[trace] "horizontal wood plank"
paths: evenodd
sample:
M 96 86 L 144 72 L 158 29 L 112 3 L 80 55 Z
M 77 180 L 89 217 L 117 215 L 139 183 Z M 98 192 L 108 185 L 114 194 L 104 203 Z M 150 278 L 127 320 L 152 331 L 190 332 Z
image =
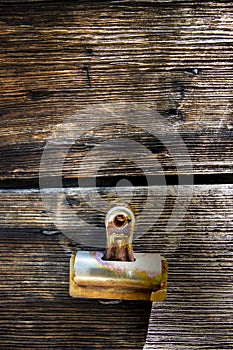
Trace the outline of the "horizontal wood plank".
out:
M 145 340 L 151 305 L 151 302 L 127 302 L 117 305 L 102 305 L 96 300 L 79 300 L 71 298 L 68 293 L 69 287 L 68 283 L 69 277 L 69 259 L 71 252 L 66 244 L 62 245 L 59 236 L 44 236 L 33 230 L 19 230 L 0 229 L 0 240 L 1 254 L 0 258 L 1 272 L 0 282 L 1 286 L 0 295 L 1 302 L 0 323 L 0 340 L 2 349 L 12 349 L 16 347 L 22 349 L 103 349 L 103 345 L 111 349 L 142 349 Z
M 30 179 L 38 177 L 41 156 L 47 140 L 58 124 L 74 114 L 88 107 L 108 103 L 114 104 L 129 102 L 148 107 L 157 112 L 182 136 L 192 160 L 194 173 L 218 173 L 230 172 L 232 167 L 232 105 L 233 95 L 232 44 L 233 40 L 232 31 L 233 7 L 230 1 L 205 3 L 196 1 L 168 2 L 101 2 L 95 3 L 88 1 L 80 3 L 69 1 L 65 3 L 57 2 L 49 2 L 45 4 L 30 3 L 1 5 L 0 14 L 0 61 L 1 85 L 0 110 L 1 114 L 0 129 L 0 161 L 3 165 L 0 170 L 0 179 Z M 105 140 L 115 138 L 115 127 L 107 131 L 102 127 L 93 135 L 90 131 L 91 125 L 87 124 L 86 136 L 77 141 L 66 160 L 63 173 L 67 177 L 78 177 L 80 165 L 90 148 Z M 150 156 L 143 157 L 145 169 L 150 173 L 157 173 L 159 169 L 151 170 L 151 164 L 157 160 L 161 163 L 164 173 L 174 174 L 176 171 L 166 150 L 159 147 L 153 135 L 143 134 L 144 130 L 137 132 L 120 128 L 117 132 L 127 138 L 134 138 L 156 153 Z M 113 164 L 106 164 L 102 172 L 107 175 L 124 174 L 136 175 L 139 169 L 131 164 L 113 159 Z M 90 176 L 94 158 L 86 168 L 82 176 Z M 184 167 L 183 172 L 187 166 L 182 151 L 179 158 Z M 179 147 L 179 143 L 174 142 L 173 148 Z M 144 122 L 145 130 L 148 125 L 145 117 Z M 103 157 L 103 164 L 107 161 L 107 157 Z
M 197 240 L 201 238 L 199 244 L 210 235 L 218 239 L 218 234 L 222 234 L 227 237 L 232 228 L 232 197 L 233 185 L 195 185 L 193 186 L 183 186 L 183 191 L 177 192 L 177 186 L 158 186 L 150 187 L 150 193 L 146 187 L 126 187 L 86 189 L 81 192 L 79 188 L 68 188 L 63 191 L 49 188 L 46 199 L 55 204 L 52 208 L 63 223 L 64 229 L 69 228 L 76 232 L 75 241 L 80 242 L 87 236 L 92 236 L 94 228 L 103 227 L 106 213 L 112 206 L 123 203 L 130 206 L 134 212 L 137 220 L 142 220 L 140 216 L 148 201 L 150 203 L 143 215 L 145 230 L 139 238 L 135 240 L 135 248 L 143 249 L 169 253 L 171 248 L 171 255 L 181 239 L 193 237 Z M 0 195 L 0 228 L 34 229 L 39 230 L 46 235 L 59 233 L 59 228 L 54 224 L 56 216 L 49 211 L 49 207 L 42 202 L 41 193 L 37 190 L 1 190 Z M 179 207 L 172 222 L 171 233 L 165 230 L 174 213 L 174 208 L 178 201 Z M 61 206 L 65 196 L 68 206 Z M 76 217 L 81 220 L 77 228 Z
M 150 304 L 132 302 L 109 306 L 101 305 L 96 301 L 73 300 L 68 295 L 69 256 L 78 249 L 78 245 L 59 233 L 45 213 L 38 191 L 1 191 L 0 199 L 1 203 L 0 241 L 1 257 L 1 310 L 0 317 L 1 327 L 0 331 L 1 345 L 5 349 L 19 348 L 26 349 L 96 349 L 105 347 L 109 349 L 142 349 L 145 340 Z M 192 199 L 188 210 L 183 220 L 174 232 L 165 233 L 165 225 L 174 205 L 175 189 L 170 186 L 167 200 L 160 218 L 150 231 L 134 242 L 135 251 L 160 252 L 167 258 L 169 265 L 169 279 L 168 298 L 165 303 L 153 305 L 146 345 L 145 349 L 210 349 L 223 350 L 232 348 L 233 343 L 232 330 L 232 236 L 232 207 L 233 185 L 219 185 L 217 186 L 194 186 Z M 84 210 L 84 204 L 77 206 L 81 199 L 77 189 L 71 189 L 67 195 L 70 205 L 77 209 L 77 214 L 86 220 L 91 219 L 91 224 L 102 225 L 105 215 L 91 208 Z M 113 188 L 101 189 L 101 196 L 114 205 L 117 195 L 122 200 L 130 197 L 131 188 L 121 188 L 116 192 Z M 145 188 L 138 188 L 130 204 L 135 212 L 139 213 L 145 203 Z M 153 190 L 157 202 L 161 201 L 164 193 L 161 187 Z M 98 198 L 93 190 L 89 193 L 93 205 Z M 68 214 L 63 212 L 64 220 L 69 221 Z M 147 221 L 153 220 L 149 210 Z M 81 232 L 84 226 L 75 228 Z

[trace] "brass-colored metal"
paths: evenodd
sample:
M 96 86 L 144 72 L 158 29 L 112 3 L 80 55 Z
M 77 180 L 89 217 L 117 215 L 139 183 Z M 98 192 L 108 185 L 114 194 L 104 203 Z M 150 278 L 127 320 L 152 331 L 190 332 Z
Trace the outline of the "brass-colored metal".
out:
M 100 251 L 93 252 L 87 251 L 78 251 L 76 255 L 71 257 L 70 264 L 70 293 L 71 297 L 106 299 L 135 300 L 164 301 L 166 297 L 167 285 L 167 263 L 165 259 L 158 254 L 148 253 L 133 253 L 132 246 L 132 240 L 134 224 L 135 220 L 133 214 L 128 208 L 122 207 L 115 207 L 106 215 L 107 247 L 105 253 Z
M 167 262 L 159 254 L 145 254 L 135 253 L 135 262 L 103 261 L 103 252 L 95 252 L 79 251 L 76 255 L 71 257 L 70 266 L 70 294 L 72 297 L 95 298 L 109 299 L 138 300 L 162 301 L 166 299 L 167 279 Z
M 106 240 L 107 238 L 106 251 L 104 257 L 105 260 L 116 261 L 134 261 L 133 245 L 132 244 L 135 221 L 134 215 L 130 209 L 124 206 L 116 206 L 109 210 L 106 216 L 105 222 L 106 230 Z

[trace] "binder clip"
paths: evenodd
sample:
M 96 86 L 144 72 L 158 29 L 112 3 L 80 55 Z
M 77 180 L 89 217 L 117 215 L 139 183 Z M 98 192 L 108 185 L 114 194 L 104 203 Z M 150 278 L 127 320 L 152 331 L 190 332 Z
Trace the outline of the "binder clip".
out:
M 70 264 L 70 296 L 77 298 L 115 299 L 122 300 L 144 300 L 160 302 L 166 300 L 167 284 L 167 262 L 161 255 L 152 253 L 134 253 L 132 243 L 135 220 L 134 214 L 128 207 L 122 206 L 116 206 L 109 210 L 106 216 L 105 222 L 107 238 L 107 244 L 105 252 L 99 251 L 79 251 L 71 257 Z

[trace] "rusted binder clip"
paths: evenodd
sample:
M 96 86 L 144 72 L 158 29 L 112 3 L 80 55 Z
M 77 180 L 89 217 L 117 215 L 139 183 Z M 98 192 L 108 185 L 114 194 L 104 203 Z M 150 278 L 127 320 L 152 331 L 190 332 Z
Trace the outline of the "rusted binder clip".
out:
M 99 251 L 94 252 L 88 251 L 78 251 L 75 256 L 71 256 L 70 267 L 70 293 L 71 297 L 86 298 L 132 300 L 165 301 L 167 289 L 167 263 L 165 259 L 158 254 L 150 253 L 133 253 L 132 240 L 135 221 L 134 215 L 129 208 L 122 206 L 118 206 L 113 208 L 107 213 L 105 222 L 107 235 L 107 247 L 105 252 Z

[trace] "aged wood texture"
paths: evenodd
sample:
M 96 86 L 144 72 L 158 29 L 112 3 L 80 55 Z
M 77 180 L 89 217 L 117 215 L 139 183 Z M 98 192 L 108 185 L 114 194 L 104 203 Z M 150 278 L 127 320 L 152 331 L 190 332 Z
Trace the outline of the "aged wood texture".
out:
M 47 139 L 60 123 L 76 113 L 97 105 L 135 103 L 141 108 L 145 106 L 156 112 L 183 138 L 191 158 L 193 167 L 192 173 L 220 182 L 213 174 L 229 174 L 228 181 L 232 173 L 233 154 L 232 150 L 233 60 L 233 4 L 229 1 L 97 1 L 0 1 L 0 186 L 9 190 L 0 190 L 0 349 L 7 349 L 143 349 L 150 312 L 150 303 L 128 302 L 117 305 L 102 305 L 95 301 L 70 299 L 68 293 L 69 258 L 71 253 L 87 245 L 84 238 L 93 236 L 93 230 L 103 226 L 105 213 L 109 205 L 128 201 L 138 218 L 145 205 L 148 194 L 148 187 L 134 187 L 134 194 L 130 188 L 98 188 L 99 198 L 93 189 L 86 189 L 81 196 L 76 177 L 91 177 L 94 162 L 102 156 L 102 167 L 97 176 L 109 176 L 110 180 L 103 179 L 103 187 L 122 176 L 138 177 L 140 185 L 145 184 L 141 163 L 148 174 L 157 176 L 153 184 L 159 184 L 164 175 L 185 174 L 191 170 L 179 141 L 172 132 L 165 132 L 170 148 L 178 150 L 178 159 L 173 159 L 166 144 L 162 144 L 153 132 L 146 132 L 149 120 L 142 114 L 142 128 L 116 124 L 104 114 L 99 127 L 91 130 L 96 119 L 96 112 L 91 120 L 86 119 L 86 131 L 71 148 L 63 166 L 63 177 L 76 187 L 66 189 L 66 199 L 70 207 L 60 211 L 60 202 L 55 201 L 64 225 L 78 235 L 78 242 L 83 243 L 82 247 L 60 233 L 42 202 L 38 188 L 38 177 L 41 158 Z M 152 204 L 144 219 L 145 225 L 157 221 L 148 232 L 135 240 L 135 251 L 156 252 L 164 254 L 169 264 L 169 290 L 167 303 L 153 305 L 145 349 L 174 350 L 225 350 L 233 348 L 232 243 L 232 185 L 195 185 L 189 208 L 183 218 L 189 186 L 182 186 L 178 210 L 172 222 L 181 221 L 176 230 L 165 232 L 176 202 L 177 188 L 172 186 L 155 186 L 151 188 Z M 136 152 L 134 147 L 129 145 L 130 159 L 114 158 L 110 161 L 107 152 L 91 158 L 79 174 L 80 166 L 93 147 L 122 136 L 127 140 L 138 141 L 150 151 L 146 156 Z M 71 221 L 70 209 L 91 226 Z M 49 182 L 47 192 L 51 199 L 57 191 Z M 50 156 L 51 172 L 54 168 L 54 154 Z M 183 166 L 176 170 L 176 160 Z M 95 208 L 104 200 L 100 211 Z M 71 131 L 66 126 L 64 135 Z M 159 123 L 156 113 L 154 123 Z M 103 245 L 96 239 L 96 246 Z
M 1 345 L 3 349 L 21 348 L 26 349 L 96 349 L 100 348 L 113 349 L 142 349 L 149 315 L 148 305 L 141 303 L 125 303 L 113 306 L 100 305 L 96 302 L 72 300 L 68 295 L 68 275 L 70 254 L 78 247 L 62 235 L 55 233 L 45 213 L 38 192 L 22 191 L 2 192 L 0 197 L 1 205 L 0 241 L 1 255 Z M 184 219 L 173 233 L 166 234 L 165 225 L 171 213 L 174 202 L 175 192 L 173 188 L 169 188 L 168 200 L 157 224 L 133 244 L 136 251 L 151 251 L 163 253 L 169 261 L 169 287 L 168 300 L 160 305 L 154 303 L 149 328 L 146 349 L 217 349 L 231 349 L 233 345 L 232 320 L 233 315 L 232 304 L 232 209 L 233 185 L 228 185 L 216 186 L 194 186 L 193 197 Z M 90 215 L 92 225 L 99 225 L 103 223 L 104 215 L 95 216 L 91 209 L 87 212 L 81 209 L 80 196 L 77 189 L 68 195 L 71 204 L 77 208 L 77 215 L 87 220 Z M 143 207 L 146 195 L 143 188 L 139 188 L 131 204 L 137 212 Z M 102 195 L 105 199 L 112 200 L 117 196 L 113 189 L 102 189 Z M 130 196 L 130 188 L 122 188 L 120 198 L 124 199 Z M 160 201 L 164 192 L 157 188 L 154 193 L 156 201 Z M 97 198 L 93 191 L 89 191 L 94 205 Z M 64 220 L 69 220 L 68 215 L 64 212 Z M 82 237 L 82 225 L 78 229 Z M 149 211 L 147 221 L 152 219 Z
M 37 177 L 41 156 L 47 139 L 58 123 L 81 110 L 96 104 L 134 102 L 159 112 L 163 118 L 176 128 L 185 141 L 193 163 L 193 172 L 198 173 L 229 172 L 232 165 L 232 130 L 233 72 L 232 68 L 233 18 L 233 9 L 231 1 L 217 2 L 183 1 L 161 2 L 68 2 L 59 2 L 12 4 L 0 3 L 0 47 L 1 96 L 0 100 L 1 122 L 0 159 L 2 166 L 0 172 L 0 179 L 31 179 Z M 87 124 L 87 133 L 74 145 L 64 167 L 64 177 L 77 177 L 80 162 L 90 149 L 104 139 L 111 139 L 114 134 L 113 130 L 107 131 L 101 126 L 96 135 L 88 131 L 91 125 Z M 151 151 L 156 153 L 167 174 L 176 172 L 165 149 L 160 149 L 153 135 L 144 134 L 140 129 L 134 138 L 142 138 Z M 119 161 L 117 168 L 107 163 L 104 171 L 108 175 L 127 173 L 133 175 L 138 174 L 135 166 Z M 132 130 L 120 129 L 125 138 L 132 138 Z M 151 168 L 151 157 L 144 157 L 145 168 Z M 90 175 L 88 166 L 84 176 Z M 103 124 L 110 121 L 103 119 Z
M 69 265 L 70 249 L 59 236 L 44 236 L 32 229 L 23 231 L 19 229 L 14 230 L 6 229 L 0 229 L 0 240 L 1 254 L 0 258 L 1 270 L 1 287 L 0 294 L 1 298 L 0 331 L 1 349 L 81 349 L 142 349 L 145 340 L 151 305 L 145 302 L 126 302 L 119 305 L 102 305 L 97 301 L 79 300 L 71 298 L 68 293 Z
M 233 185 L 194 185 L 191 200 L 187 209 L 187 195 L 190 191 L 191 186 L 184 186 L 179 199 L 180 208 L 174 219 L 174 223 L 181 222 L 174 232 L 166 232 L 166 227 L 169 219 L 173 215 L 173 209 L 177 199 L 177 186 L 160 187 L 156 186 L 150 188 L 151 205 L 145 216 L 144 223 L 154 226 L 145 235 L 136 241 L 136 248 L 169 254 L 173 253 L 179 244 L 180 240 L 184 238 L 188 240 L 192 238 L 201 239 L 198 245 L 210 235 L 221 234 L 227 237 L 232 228 L 232 193 Z M 80 188 L 70 188 L 65 190 L 65 196 L 69 206 L 64 208 L 61 214 L 59 213 L 61 206 L 61 199 L 54 190 L 48 192 L 48 198 L 57 202 L 55 208 L 58 216 L 63 222 L 65 227 L 72 229 L 73 223 L 70 219 L 71 209 L 76 217 L 82 219 L 84 223 L 80 222 L 80 230 L 74 225 L 73 230 L 79 234 L 74 237 L 75 241 L 82 242 L 84 238 L 88 236 L 92 237 L 94 227 L 104 226 L 105 214 L 109 208 L 120 203 L 128 204 L 134 212 L 138 221 L 140 214 L 146 203 L 148 191 L 147 187 L 134 187 L 132 195 L 132 188 L 128 187 L 116 188 L 99 188 L 97 192 L 93 189 L 87 189 L 80 194 Z M 39 190 L 1 190 L 0 228 L 21 229 L 34 229 L 39 230 L 46 235 L 60 232 L 53 224 L 53 219 L 44 207 Z M 89 222 L 89 226 L 83 224 Z M 98 243 L 98 236 L 95 241 Z

